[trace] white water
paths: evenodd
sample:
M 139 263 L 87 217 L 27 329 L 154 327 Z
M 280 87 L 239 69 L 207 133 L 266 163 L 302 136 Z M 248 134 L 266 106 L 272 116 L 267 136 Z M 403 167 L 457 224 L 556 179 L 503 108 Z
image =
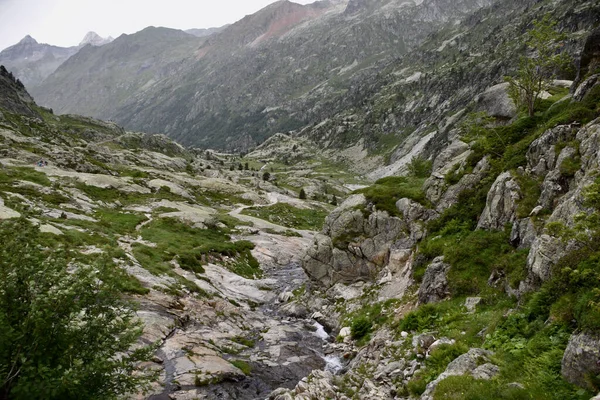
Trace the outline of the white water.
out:
M 342 361 L 337 355 L 333 355 L 321 356 L 326 363 L 324 370 L 330 372 L 335 375 L 336 374 L 343 369 Z M 324 341 L 328 341 L 330 337 L 321 324 L 315 321 L 313 325 L 317 330 L 313 333 Z
M 326 361 L 326 364 L 325 371 L 328 371 L 335 375 L 343 369 L 343 366 L 340 357 L 339 357 L 335 355 L 329 355 L 322 358 Z
M 313 333 L 320 338 L 325 341 L 330 338 L 329 337 L 329 336 L 322 325 L 319 323 L 315 321 L 313 325 L 316 329 L 317 330 Z

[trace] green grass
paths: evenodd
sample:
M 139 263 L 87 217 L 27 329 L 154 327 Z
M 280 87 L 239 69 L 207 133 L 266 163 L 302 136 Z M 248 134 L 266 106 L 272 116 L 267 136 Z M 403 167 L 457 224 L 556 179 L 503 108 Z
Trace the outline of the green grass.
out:
M 273 205 L 265 207 L 253 207 L 243 210 L 243 214 L 252 216 L 266 220 L 275 224 L 290 228 L 305 230 L 320 230 L 328 213 L 326 209 L 301 209 L 285 203 L 278 203 Z
M 428 205 L 425 195 L 422 188 L 425 178 L 403 177 L 388 177 L 376 181 L 374 185 L 356 191 L 353 193 L 362 193 L 366 197 L 367 201 L 373 203 L 379 211 L 386 211 L 393 216 L 401 216 L 396 206 L 396 202 L 402 198 L 408 198 L 424 205 Z
M 243 360 L 232 360 L 231 363 L 233 365 L 242 371 L 247 376 L 251 374 L 252 369 L 251 365 L 247 362 Z
M 0 183 L 12 183 L 16 181 L 21 180 L 32 182 L 47 187 L 51 186 L 51 182 L 45 174 L 37 171 L 33 168 L 29 167 L 2 167 L 0 170 Z
M 233 257 L 234 261 L 230 268 L 235 272 L 247 277 L 260 276 L 260 267 L 250 252 L 255 246 L 247 241 L 232 242 L 230 237 L 225 233 L 215 229 L 197 229 L 174 219 L 165 218 L 156 220 L 142 228 L 140 233 L 144 239 L 156 244 L 156 248 L 134 245 L 134 253 L 143 266 L 158 275 L 169 272 L 171 268 L 168 264 L 172 259 L 178 259 L 182 268 L 199 273 L 203 273 L 202 260 L 212 260 L 218 262 L 224 256 Z

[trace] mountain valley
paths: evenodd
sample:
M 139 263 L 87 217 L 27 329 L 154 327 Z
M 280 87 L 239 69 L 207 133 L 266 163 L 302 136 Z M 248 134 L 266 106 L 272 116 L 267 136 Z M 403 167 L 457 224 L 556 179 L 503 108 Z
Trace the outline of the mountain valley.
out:
M 44 373 L 27 364 L 29 357 L 16 357 L 23 383 L 14 384 L 4 359 L 17 347 L 0 337 L 0 373 L 9 377 L 0 388 L 0 398 L 125 398 L 145 400 L 237 399 L 302 400 L 600 399 L 600 3 L 587 0 L 417 0 L 328 0 L 302 5 L 283 0 L 222 28 L 187 31 L 155 27 L 107 41 L 90 32 L 85 45 L 75 50 L 42 45 L 29 38 L 0 53 L 0 63 L 19 49 L 41 57 L 0 69 L 0 260 L 9 260 L 19 235 L 30 231 L 25 252 L 37 249 L 46 259 L 64 258 L 67 275 L 89 265 L 99 274 L 93 279 L 114 287 L 142 325 L 132 347 L 108 357 L 120 360 L 142 348 L 151 352 L 134 366 L 130 376 L 145 377 L 148 385 L 92 395 L 85 391 L 96 371 L 77 380 L 68 375 L 93 362 L 74 354 L 66 359 L 39 358 L 50 365 Z M 509 82 L 523 82 L 525 61 L 542 59 L 543 48 L 531 45 L 539 34 L 551 56 L 566 55 L 569 61 L 549 67 L 529 113 Z M 13 278 L 10 261 L 0 261 L 0 322 L 9 320 L 8 284 Z M 23 387 L 46 388 L 44 394 L 29 395 Z M 37 291 L 35 276 L 20 283 Z

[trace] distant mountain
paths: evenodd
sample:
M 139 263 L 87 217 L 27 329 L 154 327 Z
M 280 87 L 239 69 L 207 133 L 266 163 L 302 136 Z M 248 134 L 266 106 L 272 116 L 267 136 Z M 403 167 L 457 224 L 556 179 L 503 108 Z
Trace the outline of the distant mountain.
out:
M 79 47 L 70 47 L 66 48 L 39 43 L 28 34 L 18 43 L 0 52 L 0 64 L 2 64 L 25 84 L 30 87 L 37 85 L 53 72 L 66 60 L 78 51 Z
M 193 42 L 184 39 L 172 41 L 169 45 L 145 40 L 146 31 L 131 35 L 97 49 L 90 49 L 65 63 L 39 87 L 32 90 L 38 101 L 60 112 L 73 112 L 117 121 L 130 129 L 166 133 L 184 144 L 233 149 L 250 148 L 276 132 L 294 130 L 316 122 L 323 90 L 334 96 L 341 96 L 353 86 L 353 80 L 382 64 L 399 58 L 418 45 L 445 23 L 454 24 L 477 9 L 491 4 L 494 0 L 371 0 L 328 0 L 302 5 L 282 0 L 240 20 L 220 32 Z M 141 59 L 138 55 L 141 51 L 150 58 Z M 119 50 L 135 48 L 134 52 Z M 169 57 L 162 49 L 173 55 Z
M 103 38 L 96 33 L 92 31 L 89 31 L 85 36 L 81 42 L 80 41 L 79 47 L 82 47 L 88 44 L 90 44 L 94 46 L 101 46 L 111 42 L 115 39 L 111 38 L 113 37 Z
M 194 36 L 199 37 L 206 37 L 220 32 L 230 26 L 229 24 L 221 27 L 210 28 L 204 29 L 191 29 L 185 30 L 185 32 Z
M 62 47 L 38 43 L 35 39 L 28 35 L 23 38 L 20 42 L 0 52 L 0 64 L 2 64 L 26 85 L 29 87 L 34 87 L 38 85 L 70 57 L 79 51 L 79 49 L 89 44 L 93 46 L 101 46 L 111 42 L 113 38 L 103 38 L 94 32 L 88 32 L 78 46 L 66 47 Z
M 150 27 L 131 35 L 122 35 L 109 44 L 100 47 L 86 46 L 67 61 L 41 85 L 29 89 L 40 104 L 61 104 L 61 113 L 77 113 L 77 109 L 86 109 L 85 115 L 104 115 L 104 119 L 114 119 L 111 112 L 106 112 L 129 100 L 132 95 L 141 94 L 153 89 L 158 82 L 181 73 L 186 64 L 185 60 L 196 51 L 205 39 L 195 37 L 180 30 Z M 81 105 L 70 104 L 70 96 L 76 96 Z M 90 88 L 74 95 L 75 85 L 81 85 L 81 89 Z

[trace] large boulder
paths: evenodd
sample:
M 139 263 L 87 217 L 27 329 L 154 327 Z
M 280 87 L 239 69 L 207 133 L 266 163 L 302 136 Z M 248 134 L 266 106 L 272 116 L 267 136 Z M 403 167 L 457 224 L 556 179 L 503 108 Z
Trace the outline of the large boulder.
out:
M 483 93 L 479 95 L 476 99 L 478 111 L 482 111 L 493 117 L 504 119 L 511 119 L 516 116 L 517 109 L 513 101 L 508 94 L 509 84 L 507 83 L 502 83 L 489 88 Z
M 477 229 L 502 230 L 508 223 L 514 223 L 517 217 L 516 208 L 517 210 L 517 203 L 521 198 L 521 190 L 519 186 L 512 176 L 510 172 L 503 172 L 496 180 L 488 193 L 485 209 L 479 219 Z
M 448 297 L 449 294 L 447 274 L 450 268 L 449 264 L 445 263 L 443 257 L 436 257 L 427 268 L 418 292 L 419 303 L 424 304 L 438 302 Z
M 425 391 L 420 398 L 422 400 L 433 400 L 433 394 L 438 384 L 443 380 L 451 376 L 471 375 L 476 379 L 480 379 L 487 380 L 491 379 L 499 373 L 499 369 L 496 365 L 489 363 L 491 352 L 483 349 L 473 348 L 466 353 L 458 357 L 447 365 L 447 369 L 433 381 L 428 384 Z
M 600 374 L 600 335 L 595 334 L 580 333 L 571 336 L 563 357 L 561 365 L 561 372 L 564 378 L 569 382 L 588 389 L 593 390 L 588 378 Z

